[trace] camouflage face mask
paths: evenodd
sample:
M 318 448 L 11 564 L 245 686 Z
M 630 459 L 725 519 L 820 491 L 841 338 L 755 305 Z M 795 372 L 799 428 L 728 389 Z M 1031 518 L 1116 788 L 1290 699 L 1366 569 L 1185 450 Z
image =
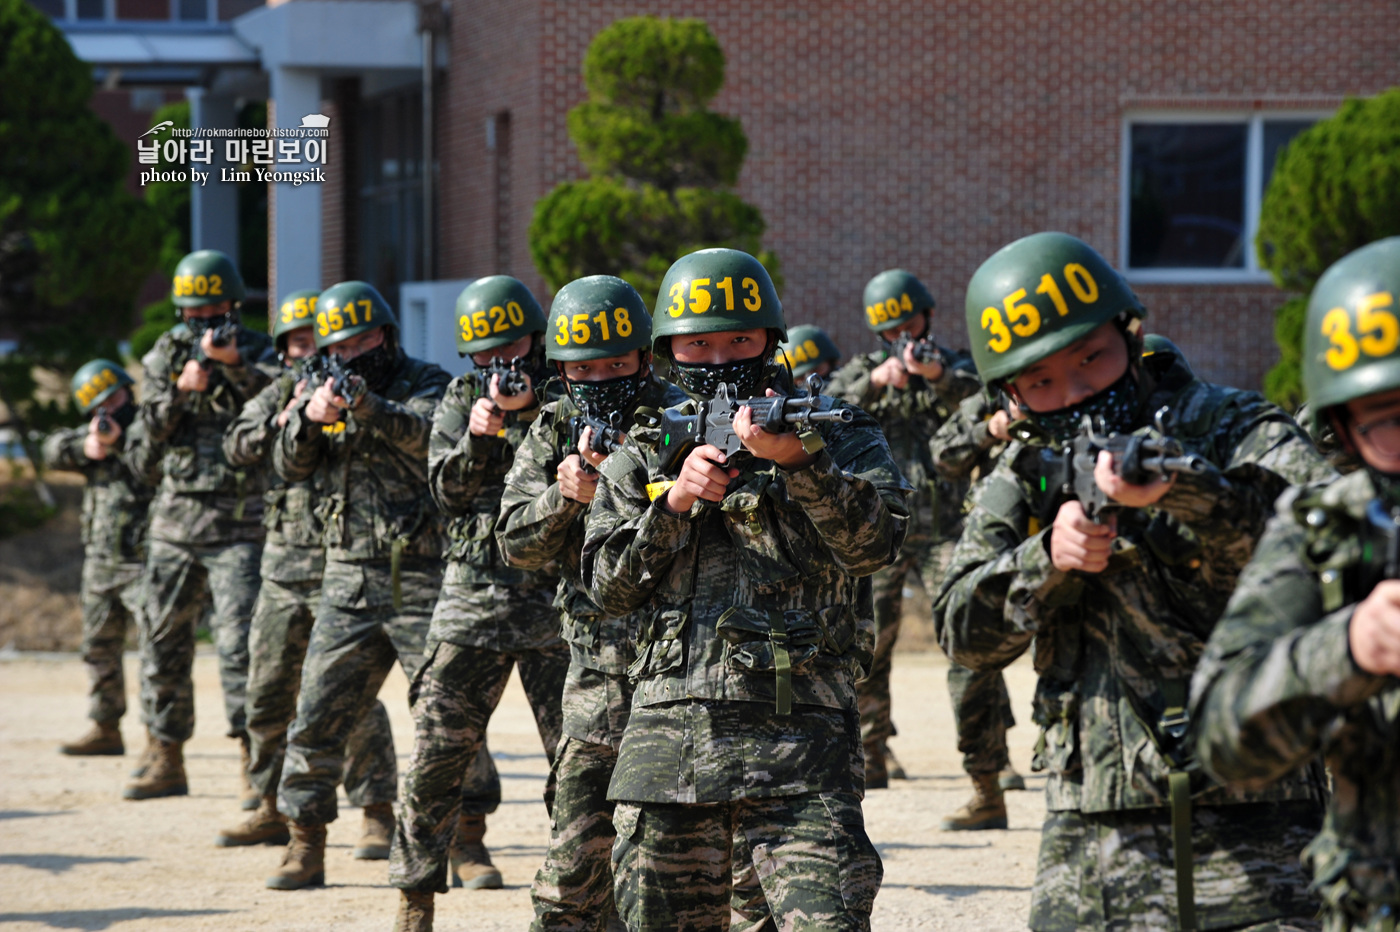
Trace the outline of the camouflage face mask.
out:
M 1075 405 L 1048 412 L 1025 411 L 1028 418 L 1058 443 L 1067 444 L 1078 434 L 1085 416 L 1090 417 L 1097 430 L 1099 423 L 1109 434 L 1132 431 L 1140 403 L 1138 384 L 1131 367 L 1121 378 L 1107 388 Z
M 722 383 L 736 386 L 736 397 L 740 399 L 753 397 L 759 393 L 766 364 L 766 355 L 760 355 L 754 358 L 719 364 L 685 364 L 672 360 L 670 368 L 673 381 L 687 393 L 704 398 L 712 398 Z
M 233 312 L 207 317 L 190 317 L 185 320 L 186 326 L 196 340 L 200 339 L 206 331 L 213 330 L 234 321 Z
M 397 354 L 392 351 L 386 342 L 350 360 L 345 366 L 346 370 L 362 377 L 367 387 L 377 393 L 387 387 L 397 362 Z
M 569 394 L 582 409 L 595 416 L 624 411 L 640 392 L 644 377 L 639 369 L 638 373 L 597 381 L 566 381 Z

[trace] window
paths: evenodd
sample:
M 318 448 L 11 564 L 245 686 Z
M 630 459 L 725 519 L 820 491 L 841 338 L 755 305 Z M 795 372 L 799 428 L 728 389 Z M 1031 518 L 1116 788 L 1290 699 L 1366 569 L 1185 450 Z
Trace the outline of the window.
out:
M 358 115 L 360 139 L 358 226 L 359 234 L 357 270 L 362 278 L 374 284 L 392 303 L 397 301 L 399 283 L 422 279 L 422 154 L 421 93 L 417 89 L 391 92 L 361 99 Z
M 174 0 L 174 18 L 181 21 L 207 21 L 210 17 L 209 0 Z
M 1278 155 L 1291 139 L 1323 116 L 1318 114 L 1256 115 L 1192 115 L 1150 115 L 1130 117 L 1125 123 L 1121 241 L 1122 265 L 1130 280 L 1146 282 L 1246 282 L 1267 280 L 1254 251 L 1260 201 Z

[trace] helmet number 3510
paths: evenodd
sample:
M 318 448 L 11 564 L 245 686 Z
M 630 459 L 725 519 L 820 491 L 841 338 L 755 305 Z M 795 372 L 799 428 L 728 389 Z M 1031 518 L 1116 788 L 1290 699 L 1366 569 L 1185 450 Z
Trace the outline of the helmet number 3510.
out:
M 989 335 L 988 346 L 993 352 L 1003 353 L 1011 348 L 1014 335 L 1024 338 L 1031 337 L 1041 329 L 1042 317 L 1040 308 L 1026 301 L 1028 293 L 1026 288 L 1020 288 L 1002 298 L 1003 307 L 988 306 L 982 311 L 981 326 Z M 1068 263 L 1063 270 L 1063 277 L 1074 297 L 1083 305 L 1094 304 L 1099 298 L 1099 289 L 1097 283 L 1085 267 L 1078 263 Z M 1060 318 L 1069 315 L 1069 307 L 1059 283 L 1049 272 L 1042 275 L 1035 293 L 1046 296 Z

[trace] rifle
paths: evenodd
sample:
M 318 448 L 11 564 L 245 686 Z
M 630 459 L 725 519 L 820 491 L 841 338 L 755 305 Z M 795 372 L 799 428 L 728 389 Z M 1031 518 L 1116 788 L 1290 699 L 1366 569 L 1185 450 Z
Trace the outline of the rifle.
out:
M 105 408 L 98 410 L 97 421 L 98 432 L 103 435 L 110 433 L 112 429 L 112 422 Z
M 325 375 L 332 380 L 332 390 L 334 394 L 345 399 L 353 408 L 368 390 L 363 377 L 349 371 L 338 356 L 328 354 L 325 358 Z
M 1163 424 L 1168 408 L 1164 407 L 1153 417 L 1159 436 L 1131 434 L 1102 433 L 1102 422 L 1096 430 L 1090 418 L 1085 416 L 1078 435 L 1058 453 L 1047 453 L 1046 488 L 1057 486 L 1061 494 L 1060 502 L 1070 497 L 1080 502 L 1087 517 L 1100 524 L 1107 509 L 1126 507 L 1109 499 L 1096 482 L 1094 472 L 1099 452 L 1106 450 L 1114 456 L 1114 472 L 1130 484 L 1143 485 L 1155 478 L 1166 478 L 1180 472 L 1202 473 L 1210 466 L 1203 457 L 1187 453 L 1179 441 L 1169 436 Z
M 483 369 L 484 387 L 489 387 L 492 376 L 499 376 L 498 394 L 505 396 L 514 396 L 526 390 L 528 383 L 524 370 L 524 358 L 516 357 L 507 362 L 500 357 L 493 357 L 489 365 Z
M 592 434 L 589 449 L 606 457 L 621 445 L 624 435 L 619 426 L 621 415 L 617 412 L 610 413 L 607 423 L 591 414 L 586 407 L 580 406 L 580 414 L 570 418 L 570 442 L 565 456 L 577 451 L 585 428 L 592 428 Z M 589 474 L 597 471 L 584 459 L 584 471 Z
M 294 361 L 293 369 L 294 375 L 294 381 L 306 381 L 310 392 L 321 386 L 329 376 L 327 364 L 327 356 L 318 353 Z
M 1367 538 L 1365 552 L 1372 567 L 1383 561 L 1383 574 L 1380 579 L 1400 579 L 1400 508 L 1388 509 L 1381 499 L 1371 499 L 1366 508 Z
M 241 322 L 234 320 L 229 320 L 213 329 L 211 333 L 211 345 L 220 348 L 226 347 L 235 340 L 241 328 Z M 207 371 L 212 368 L 214 361 L 205 355 L 201 344 L 202 334 L 195 339 L 191 358 L 195 359 Z
M 915 361 L 926 364 L 936 361 L 942 364 L 947 365 L 941 350 L 933 339 L 932 334 L 927 331 L 921 336 L 916 338 L 907 333 L 901 334 L 893 343 L 890 350 L 894 358 L 902 361 L 905 346 L 913 346 L 912 356 Z
M 808 453 L 821 449 L 821 439 L 815 428 L 818 423 L 847 423 L 853 420 L 853 411 L 848 408 L 831 408 L 833 398 L 819 394 L 824 381 L 814 372 L 806 378 L 806 396 L 776 396 L 739 399 L 730 396 L 737 391 L 733 385 L 721 384 L 713 400 L 699 402 L 694 413 L 687 413 L 677 406 L 654 413 L 638 412 L 638 424 L 659 429 L 658 451 L 662 457 L 662 470 L 667 473 L 678 471 L 680 464 L 695 446 L 710 444 L 718 447 L 730 456 L 742 450 L 743 446 L 733 427 L 734 418 L 742 406 L 750 408 L 754 424 L 770 433 L 796 432 Z

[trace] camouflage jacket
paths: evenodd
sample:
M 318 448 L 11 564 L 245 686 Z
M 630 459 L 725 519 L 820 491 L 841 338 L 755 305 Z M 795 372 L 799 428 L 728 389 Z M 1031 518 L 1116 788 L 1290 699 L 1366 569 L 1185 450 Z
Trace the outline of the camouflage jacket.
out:
M 237 367 L 213 362 L 208 392 L 182 392 L 175 387 L 178 377 L 196 350 L 194 337 L 183 323 L 162 335 L 145 358 L 144 400 L 138 416 L 144 438 L 133 446 L 132 459 L 148 482 L 160 485 L 151 510 L 151 537 L 172 543 L 210 545 L 263 540 L 262 497 L 266 479 L 262 468 L 238 468 L 228 462 L 223 452 L 223 433 L 245 404 L 277 374 L 274 348 L 268 335 L 245 329 L 239 331 L 237 342 L 244 363 Z
M 1289 416 L 1257 395 L 1196 380 L 1175 358 L 1158 355 L 1143 367 L 1156 382 L 1141 410 L 1143 422 L 1165 404 L 1174 415 L 1173 436 L 1212 465 L 1202 475 L 1181 474 L 1156 507 L 1118 512 L 1114 552 L 1104 573 L 1061 572 L 1051 563 L 1049 542 L 1054 490 L 1042 492 L 1041 449 L 1013 442 L 975 493 L 975 503 L 934 606 L 934 623 L 942 646 L 956 662 L 976 670 L 1000 669 L 1025 651 L 1034 638 L 1034 659 L 1039 678 L 1032 717 L 1043 731 L 1033 768 L 1048 771 L 1047 808 L 1099 812 L 1167 806 L 1167 775 L 1185 754 L 1174 728 L 1162 722 L 1169 708 L 1184 711 L 1189 678 L 1278 497 L 1286 486 L 1331 473 Z M 1296 778 L 1257 796 L 1219 788 L 1197 770 L 1191 786 L 1202 803 L 1308 798 L 1316 791 L 1310 782 Z
M 554 566 L 560 574 L 555 604 L 559 608 L 563 639 L 570 645 L 572 661 L 585 668 L 616 675 L 624 673 L 635 657 L 634 642 L 638 620 L 636 613 L 621 617 L 605 615 L 594 603 L 581 583 L 580 566 L 586 505 L 563 497 L 555 477 L 560 462 L 573 452 L 569 420 L 579 412 L 568 395 L 544 404 L 516 453 L 507 475 L 495 532 L 499 550 L 510 565 L 525 570 Z M 636 406 L 663 408 L 685 401 L 685 394 L 669 383 L 649 379 L 620 429 L 630 430 Z
M 155 490 L 142 479 L 127 460 L 125 453 L 135 444 L 128 439 L 140 430 L 139 422 L 133 422 L 105 460 L 90 460 L 82 450 L 89 426 L 56 431 L 45 439 L 42 452 L 46 468 L 79 472 L 86 477 L 81 516 L 81 535 L 87 560 L 111 564 L 140 564 L 145 562 L 149 507 Z
M 245 406 L 226 431 L 223 444 L 225 457 L 231 465 L 241 468 L 263 468 L 268 474 L 263 523 L 267 533 L 261 564 L 261 577 L 278 582 L 287 583 L 320 580 L 324 572 L 325 556 L 322 521 L 315 511 L 322 499 L 317 487 L 324 474 L 318 471 L 305 480 L 289 484 L 272 470 L 272 451 L 280 430 L 275 421 L 293 396 L 296 380 L 290 372 L 284 371 Z
M 873 619 L 856 607 L 868 603 L 869 575 L 896 560 L 907 528 L 906 485 L 875 420 L 858 409 L 852 422 L 819 425 L 825 446 L 811 466 L 791 472 L 740 453 L 730 461 L 744 470 L 722 504 L 699 502 L 686 514 L 671 514 L 658 499 L 673 477 L 661 473 L 654 432 L 635 428 L 627 443 L 604 462 L 597 494 L 587 513 L 582 573 L 595 603 L 615 617 L 646 610 L 630 675 L 636 683 L 632 712 L 610 793 L 614 798 L 660 802 L 699 802 L 853 789 L 852 760 L 859 760 L 854 684 L 873 652 Z
M 327 501 L 322 508 L 328 577 L 331 564 L 394 564 L 401 559 L 419 567 L 439 565 L 445 541 L 441 519 L 427 493 L 428 439 L 434 412 L 449 380 L 448 374 L 435 365 L 402 355 L 388 387 L 380 394 L 367 392 L 357 413 L 346 412 L 344 419 L 333 424 L 312 423 L 305 415 L 312 392 L 305 392 L 273 445 L 273 462 L 277 473 L 288 483 L 317 481 Z
M 931 536 L 935 540 L 955 539 L 959 531 L 967 485 L 966 480 L 941 477 L 935 469 L 929 441 L 954 414 L 961 400 L 980 391 L 982 386 L 969 353 L 941 349 L 947 361 L 944 374 L 935 384 L 911 373 L 906 389 L 873 385 L 869 374 L 889 356 L 882 350 L 852 358 L 833 375 L 826 392 L 859 407 L 871 414 L 884 432 L 899 467 L 915 492 L 910 498 L 911 515 L 910 538 Z
M 996 461 L 1007 447 L 1007 442 L 999 440 L 988 432 L 988 422 L 1001 407 L 983 392 L 978 392 L 963 399 L 954 414 L 939 430 L 930 443 L 934 467 L 940 476 L 951 481 L 964 480 L 972 485 L 989 475 Z
M 1353 611 L 1383 573 L 1382 566 L 1368 566 L 1365 510 L 1377 493 L 1368 473 L 1360 470 L 1327 485 L 1290 490 L 1283 497 L 1219 624 L 1214 628 L 1192 684 L 1194 735 L 1202 764 L 1220 779 L 1258 787 L 1284 778 L 1323 753 L 1334 783 L 1323 831 L 1304 852 L 1319 892 L 1330 908 L 1360 920 L 1367 904 L 1400 906 L 1400 684 L 1395 677 L 1371 675 L 1357 667 L 1349 648 L 1349 625 Z

